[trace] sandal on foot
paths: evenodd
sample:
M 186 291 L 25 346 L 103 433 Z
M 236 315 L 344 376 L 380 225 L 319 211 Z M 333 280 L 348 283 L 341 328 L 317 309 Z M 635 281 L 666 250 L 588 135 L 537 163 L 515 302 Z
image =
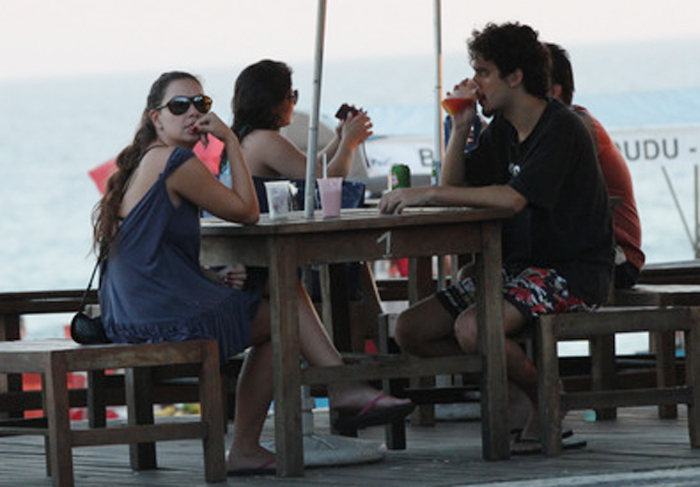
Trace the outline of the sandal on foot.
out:
M 272 475 L 276 474 L 275 459 L 270 459 L 255 468 L 235 469 L 227 471 L 227 476 L 245 476 L 268 475 Z
M 389 396 L 385 394 L 379 394 L 360 409 L 336 409 L 337 417 L 333 424 L 334 428 L 341 430 L 355 430 L 373 426 L 386 424 L 396 420 L 402 419 L 412 412 L 415 406 L 412 402 L 388 407 L 377 407 L 377 403 L 382 399 Z

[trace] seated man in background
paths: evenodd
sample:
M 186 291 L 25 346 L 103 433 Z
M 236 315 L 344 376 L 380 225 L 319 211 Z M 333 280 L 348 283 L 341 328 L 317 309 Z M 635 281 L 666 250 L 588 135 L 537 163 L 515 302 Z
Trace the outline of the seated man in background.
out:
M 632 179 L 628 166 L 623 156 L 599 121 L 595 118 L 583 107 L 572 104 L 574 89 L 574 76 L 567 51 L 557 44 L 547 43 L 552 61 L 551 96 L 572 108 L 574 112 L 581 116 L 593 138 L 597 151 L 597 156 L 609 196 L 620 200 L 618 204 L 614 202 L 612 211 L 615 242 L 615 273 L 614 277 L 615 287 L 622 289 L 630 288 L 637 283 L 638 277 L 645 260 L 645 256 L 641 248 L 641 226 L 635 200 Z
M 481 135 L 475 148 L 465 154 L 464 148 L 476 113 L 475 103 L 452 115 L 453 129 L 446 153 L 440 186 L 401 188 L 385 194 L 378 205 L 382 213 L 400 213 L 405 207 L 426 205 L 496 207 L 514 209 L 515 216 L 503 223 L 504 322 L 488 326 L 502 326 L 506 335 L 505 346 L 508 378 L 515 389 L 525 393 L 509 396 L 512 409 L 527 409 L 529 413 L 525 422 L 509 426 L 523 429 L 520 438 L 530 440 L 513 446 L 513 451 L 540 447 L 531 440 L 539 434 L 537 407 L 537 370 L 520 345 L 510 338 L 530 326 L 538 315 L 591 309 L 607 299 L 612 274 L 613 238 L 608 199 L 591 138 L 582 120 L 560 102 L 549 99 L 550 65 L 549 53 L 532 28 L 516 23 L 489 24 L 481 31 L 475 31 L 468 45 L 475 78 L 458 83 L 453 94 L 477 99 L 485 116 L 493 116 L 493 120 Z M 478 352 L 478 334 L 474 279 L 467 278 L 410 307 L 399 315 L 394 337 L 404 350 L 417 356 L 440 356 Z

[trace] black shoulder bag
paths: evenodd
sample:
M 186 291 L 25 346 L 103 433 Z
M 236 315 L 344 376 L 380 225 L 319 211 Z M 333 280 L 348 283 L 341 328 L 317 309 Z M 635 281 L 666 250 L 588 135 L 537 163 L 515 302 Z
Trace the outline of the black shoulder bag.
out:
M 100 344 L 109 343 L 110 341 L 106 336 L 103 324 L 100 316 L 93 318 L 85 313 L 86 301 L 100 262 L 99 259 L 94 268 L 87 287 L 82 297 L 81 303 L 78 311 L 71 321 L 71 336 L 74 341 L 81 344 Z

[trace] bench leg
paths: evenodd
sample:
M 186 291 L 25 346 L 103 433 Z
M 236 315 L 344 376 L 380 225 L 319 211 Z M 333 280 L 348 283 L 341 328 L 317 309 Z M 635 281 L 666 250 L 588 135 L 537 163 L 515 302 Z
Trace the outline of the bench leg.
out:
M 685 356 L 686 382 L 687 386 L 691 388 L 692 394 L 692 403 L 687 405 L 688 425 L 691 448 L 700 448 L 700 370 L 698 369 L 700 366 L 700 310 L 696 308 L 692 310 L 693 316 L 693 325 L 691 330 L 685 333 Z
M 540 317 L 540 322 L 537 331 L 537 350 L 538 358 L 537 365 L 539 369 L 538 380 L 538 391 L 540 431 L 543 453 L 548 456 L 559 456 L 562 452 L 561 432 L 562 424 L 561 397 L 557 344 L 553 328 L 548 322 L 547 317 Z
M 69 411 L 70 405 L 67 384 L 67 375 L 68 371 L 65 362 L 61 359 L 55 358 L 50 361 L 44 373 L 44 397 L 45 411 L 48 421 L 49 460 L 52 479 L 54 487 L 72 487 L 74 480 L 72 457 L 72 446 Z
M 590 340 L 591 372 L 591 389 L 595 391 L 603 391 L 616 389 L 615 340 L 614 335 L 600 335 L 594 337 Z M 606 408 L 604 409 L 596 409 L 596 420 L 614 420 L 617 416 L 617 410 L 614 408 Z
M 655 337 L 656 353 L 656 374 L 658 387 L 662 388 L 675 386 L 675 331 L 669 331 L 665 332 L 658 332 L 654 333 Z M 677 409 L 677 405 L 662 405 L 658 407 L 658 412 L 659 418 L 666 419 L 674 419 L 678 417 Z
M 102 428 L 106 427 L 106 387 L 105 372 L 101 370 L 87 371 L 88 384 L 87 393 L 88 423 L 90 428 Z
M 150 368 L 138 367 L 125 370 L 126 399 L 128 415 L 128 422 L 130 426 L 150 424 L 154 423 L 152 391 L 152 376 Z M 155 443 L 129 443 L 131 469 L 137 470 L 157 469 L 156 448 Z
M 203 359 L 199 377 L 201 416 L 207 430 L 207 434 L 203 439 L 203 444 L 206 482 L 224 482 L 227 477 L 225 460 L 223 403 L 220 397 L 222 388 L 217 346 L 212 342 L 208 342 L 202 352 Z
M 20 330 L 20 314 L 7 314 L 5 315 L 0 315 L 0 341 L 12 341 L 21 339 Z M 0 374 L 0 392 L 12 392 L 23 391 L 22 378 L 21 374 Z M 19 408 L 19 410 L 0 413 L 0 418 L 23 418 L 24 410 Z
M 404 418 L 390 423 L 385 426 L 385 440 L 387 448 L 391 450 L 406 450 L 406 423 Z M 400 353 L 400 351 L 390 337 L 389 322 L 390 314 L 378 314 L 378 346 L 380 353 L 384 354 L 395 353 Z M 389 379 L 383 381 L 383 388 L 384 392 L 394 395 L 399 391 L 402 380 L 398 379 Z

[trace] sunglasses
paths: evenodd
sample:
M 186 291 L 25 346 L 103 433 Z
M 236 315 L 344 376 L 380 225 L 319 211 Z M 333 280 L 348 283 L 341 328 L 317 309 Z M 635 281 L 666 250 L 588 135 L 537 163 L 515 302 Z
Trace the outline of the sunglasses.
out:
M 297 89 L 293 90 L 291 94 L 287 95 L 287 97 L 286 98 L 291 101 L 295 104 L 297 103 L 299 98 L 299 93 Z
M 211 108 L 213 101 L 211 98 L 205 95 L 198 95 L 193 97 L 179 96 L 173 98 L 165 104 L 155 109 L 160 110 L 167 107 L 173 115 L 181 115 L 185 113 L 189 110 L 191 103 L 201 114 L 206 114 Z

